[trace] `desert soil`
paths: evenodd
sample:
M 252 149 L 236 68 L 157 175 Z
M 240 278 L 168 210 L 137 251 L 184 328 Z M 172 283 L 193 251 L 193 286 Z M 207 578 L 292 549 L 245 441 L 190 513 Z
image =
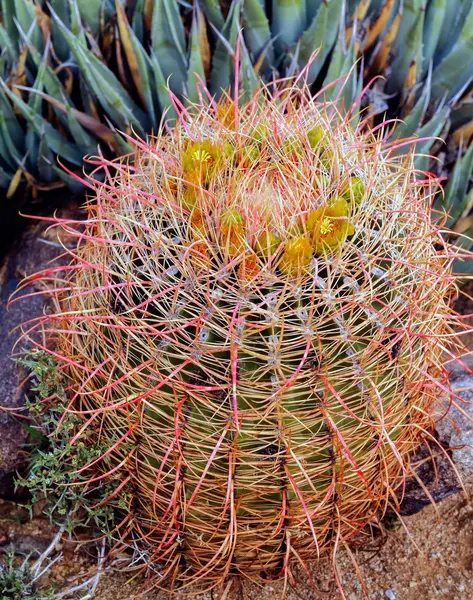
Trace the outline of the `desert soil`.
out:
M 353 564 L 345 552 L 340 551 L 338 565 L 343 582 L 346 600 L 382 599 L 393 600 L 473 600 L 473 501 L 467 499 L 463 493 L 458 493 L 433 506 L 428 506 L 415 515 L 404 517 L 402 525 L 398 520 L 387 532 L 385 540 L 379 548 L 353 552 L 369 595 L 367 597 L 355 574 Z M 6 550 L 11 546 L 23 553 L 44 549 L 55 532 L 39 510 L 31 522 L 25 512 L 11 502 L 0 502 L 0 549 Z M 59 544 L 55 551 L 64 555 L 63 560 L 57 562 L 42 583 L 46 585 L 54 584 L 58 590 L 68 588 L 89 575 L 92 564 L 86 550 L 72 543 Z M 341 596 L 335 590 L 327 575 L 330 564 L 313 565 L 314 585 L 310 585 L 305 574 L 296 572 L 297 587 L 287 589 L 287 600 L 313 599 L 338 600 Z M 140 586 L 137 582 L 127 583 L 128 576 L 124 573 L 112 572 L 104 574 L 94 596 L 94 600 L 132 600 Z M 273 582 L 264 588 L 246 587 L 243 597 L 247 600 L 276 600 L 282 596 L 283 584 Z M 169 600 L 169 594 L 158 592 L 147 595 L 147 600 Z M 217 600 L 222 596 L 208 593 L 194 596 L 201 600 Z M 170 598 L 180 600 L 182 596 L 175 592 Z M 470 498 L 473 494 L 473 485 L 468 487 Z

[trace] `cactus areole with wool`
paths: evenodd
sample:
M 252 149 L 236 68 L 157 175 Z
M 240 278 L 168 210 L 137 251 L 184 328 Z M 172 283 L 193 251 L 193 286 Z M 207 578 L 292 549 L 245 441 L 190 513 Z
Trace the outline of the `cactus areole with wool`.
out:
M 70 267 L 52 292 L 57 309 L 43 317 L 65 380 L 70 409 L 82 417 L 75 438 L 107 441 L 110 449 L 90 467 L 91 476 L 118 479 L 129 500 L 120 528 L 120 541 L 139 549 L 152 568 L 149 579 L 153 586 L 170 586 L 181 591 L 224 586 L 239 578 L 260 582 L 283 576 L 290 581 L 293 567 L 336 551 L 396 502 L 409 470 L 409 455 L 429 435 L 445 387 L 443 361 L 453 351 L 451 297 L 455 289 L 451 255 L 429 213 L 437 182 L 414 173 L 412 156 L 395 159 L 381 129 L 373 131 L 363 122 L 355 129 L 330 106 L 320 105 L 304 91 L 285 90 L 269 100 L 263 93 L 240 107 L 229 99 L 180 109 L 175 127 L 149 143 L 139 142 L 133 161 L 97 162 L 106 173 L 105 183 L 96 183 Z

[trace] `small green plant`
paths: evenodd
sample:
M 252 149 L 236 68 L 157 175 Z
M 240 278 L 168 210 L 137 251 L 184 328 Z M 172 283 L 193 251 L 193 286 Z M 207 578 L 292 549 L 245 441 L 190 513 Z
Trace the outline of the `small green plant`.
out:
M 0 561 L 0 600 L 48 600 L 54 598 L 54 589 L 50 587 L 47 589 L 42 589 L 37 586 L 36 582 L 39 577 L 34 575 L 30 569 L 28 563 L 29 557 L 26 557 L 21 564 L 17 567 L 14 551 L 9 551 L 6 556 L 6 561 Z
M 31 391 L 36 394 L 34 400 L 27 400 L 27 406 L 33 422 L 27 427 L 32 439 L 29 467 L 26 476 L 16 479 L 16 485 L 28 488 L 31 492 L 32 500 L 28 507 L 41 500 L 47 500 L 45 511 L 52 522 L 63 527 L 70 533 L 78 527 L 91 526 L 103 532 L 111 532 L 116 507 L 126 511 L 128 496 L 125 486 L 117 492 L 120 481 L 112 479 L 108 481 L 100 480 L 87 485 L 90 467 L 108 451 L 111 444 L 99 443 L 80 435 L 81 418 L 66 409 L 66 400 L 61 373 L 53 356 L 44 351 L 34 350 L 24 354 L 17 362 L 31 373 L 32 380 Z

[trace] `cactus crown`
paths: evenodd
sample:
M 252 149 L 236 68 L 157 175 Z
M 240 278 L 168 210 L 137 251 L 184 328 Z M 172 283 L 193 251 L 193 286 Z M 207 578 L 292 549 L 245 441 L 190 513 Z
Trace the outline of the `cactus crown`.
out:
M 260 94 L 242 107 L 228 99 L 187 110 L 181 106 L 177 127 L 148 144 L 139 141 L 135 164 L 98 162 L 108 175 L 104 184 L 97 184 L 67 281 L 58 287 L 56 313 L 46 319 L 55 337 L 56 355 L 62 360 L 72 410 L 84 419 L 76 435 L 111 441 L 104 459 L 89 466 L 124 482 L 133 498 L 121 539 L 133 539 L 160 570 L 152 585 L 179 585 L 185 592 L 194 581 L 208 587 L 223 586 L 232 575 L 259 581 L 272 577 L 291 577 L 291 566 L 333 551 L 391 504 L 409 469 L 409 455 L 426 437 L 444 386 L 442 361 L 449 346 L 453 317 L 448 301 L 455 288 L 449 252 L 429 214 L 436 182 L 416 179 L 411 158 L 393 158 L 382 140 L 382 130 L 372 131 L 362 122 L 356 131 L 330 106 L 320 106 L 305 90 L 286 90 L 272 99 Z

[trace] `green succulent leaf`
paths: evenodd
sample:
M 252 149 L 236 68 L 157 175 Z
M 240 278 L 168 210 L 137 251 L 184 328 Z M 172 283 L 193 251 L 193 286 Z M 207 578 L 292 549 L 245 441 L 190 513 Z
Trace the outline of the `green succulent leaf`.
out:
M 67 140 L 57 131 L 39 114 L 35 111 L 26 103 L 10 91 L 2 81 L 1 83 L 4 90 L 18 110 L 23 116 L 31 128 L 39 135 L 43 132 L 47 135 L 50 148 L 57 154 L 73 164 L 78 165 L 82 165 L 82 157 L 78 148 Z
M 259 0 L 244 0 L 243 10 L 244 22 L 244 36 L 248 49 L 256 60 L 257 59 L 265 52 L 265 66 L 267 67 L 274 63 L 274 51 L 271 44 L 271 33 L 268 19 L 265 11 Z
M 190 35 L 187 84 L 187 97 L 192 102 L 198 102 L 198 94 L 197 89 L 199 78 L 205 82 L 205 71 L 201 48 L 201 38 L 205 36 L 206 39 L 205 22 L 202 14 L 197 7 L 194 11 Z
M 324 1 L 321 4 L 317 13 L 308 29 L 303 34 L 298 43 L 298 61 L 301 68 L 307 64 L 316 51 L 318 52 L 314 60 L 311 62 L 308 73 L 308 83 L 312 84 L 319 74 L 329 53 L 331 51 L 336 40 L 341 20 L 342 11 L 344 4 L 343 0 L 332 0 L 328 3 Z
M 473 76 L 473 62 L 471 58 L 473 54 L 473 5 L 472 5 L 459 37 L 451 51 L 433 71 L 432 80 L 432 96 L 434 100 L 444 97 L 448 100 L 455 96 L 460 90 L 472 80 Z
M 275 39 L 274 43 L 276 51 L 280 54 L 295 44 L 305 30 L 306 24 L 306 0 L 272 0 L 272 23 L 271 30 L 272 34 Z
M 355 37 L 353 34 L 347 49 L 346 47 L 343 29 L 332 54 L 329 67 L 323 86 L 328 85 L 341 77 L 345 77 L 336 84 L 329 87 L 324 94 L 325 98 L 329 101 L 337 99 L 338 108 L 343 115 L 350 109 L 357 94 L 358 89 L 357 82 L 357 73 L 356 68 L 353 68 L 356 60 L 355 49 Z
M 205 14 L 209 21 L 214 27 L 216 30 L 221 31 L 224 26 L 224 18 L 218 0 L 201 0 L 202 8 Z
M 428 69 L 438 45 L 439 40 L 444 23 L 445 15 L 447 7 L 447 0 L 431 0 L 428 4 L 426 9 L 423 38 L 423 67 L 422 71 L 424 75 L 427 73 Z
M 224 89 L 229 89 L 232 84 L 231 78 L 232 76 L 234 56 L 234 50 L 239 32 L 240 12 L 240 3 L 232 3 L 228 15 L 221 33 L 216 32 L 218 35 L 218 39 L 214 53 L 210 83 L 210 92 L 219 97 Z
M 467 193 L 471 177 L 473 173 L 473 144 L 471 144 L 464 156 L 458 159 L 450 175 L 449 181 L 445 189 L 444 196 L 440 198 L 439 202 L 436 204 L 436 208 L 447 211 L 448 209 L 450 224 L 455 222 L 460 216 L 464 216 L 465 208 L 465 204 L 468 199 Z
M 154 4 L 154 9 L 152 23 L 151 40 L 152 48 L 159 62 L 164 78 L 169 81 L 169 86 L 174 93 L 180 95 L 184 92 L 186 80 L 186 65 L 185 36 L 184 29 L 179 10 L 178 4 L 173 0 L 157 0 Z
M 117 17 L 119 30 L 125 53 L 134 83 L 141 100 L 147 111 L 153 127 L 157 127 L 157 121 L 151 88 L 149 73 L 149 58 L 147 54 L 127 20 L 125 13 L 118 0 L 116 0 Z
M 89 87 L 90 92 L 96 97 L 109 117 L 119 129 L 125 130 L 130 124 L 140 136 L 144 136 L 148 126 L 149 120 L 143 112 L 134 102 L 110 69 L 103 64 L 93 53 L 80 44 L 53 12 L 53 17 L 57 20 L 65 37 Z
M 391 72 L 387 82 L 386 90 L 388 94 L 394 93 L 398 90 L 403 90 L 410 67 L 416 69 L 416 75 L 415 80 L 417 80 L 422 66 L 422 38 L 424 23 L 425 11 L 422 9 L 424 0 L 405 0 L 403 7 L 402 19 L 398 30 L 393 48 L 394 58 L 391 68 Z

